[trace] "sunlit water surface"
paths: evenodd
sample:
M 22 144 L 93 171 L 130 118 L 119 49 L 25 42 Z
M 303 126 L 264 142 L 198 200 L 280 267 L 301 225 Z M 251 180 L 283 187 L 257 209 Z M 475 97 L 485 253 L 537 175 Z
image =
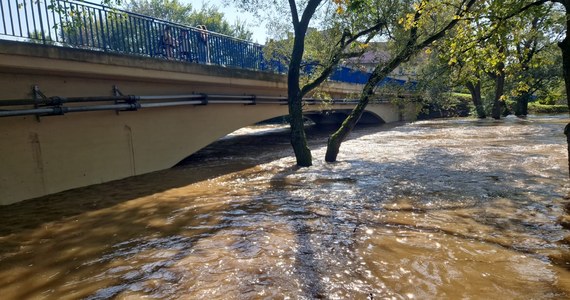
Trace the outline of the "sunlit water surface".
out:
M 311 146 L 316 164 L 309 168 L 295 169 L 286 134 L 264 132 L 245 137 L 227 138 L 170 170 L 70 191 L 0 208 L 0 298 L 5 299 L 138 299 L 143 297 L 166 299 L 388 299 L 557 299 L 570 297 L 570 260 L 567 211 L 568 192 L 565 138 L 561 131 L 568 120 L 560 117 L 531 117 L 523 121 L 512 117 L 502 121 L 464 119 L 427 121 L 398 126 L 365 128 L 355 132 L 342 148 L 338 163 L 323 164 L 325 134 L 313 134 Z M 241 132 L 254 133 L 253 128 Z

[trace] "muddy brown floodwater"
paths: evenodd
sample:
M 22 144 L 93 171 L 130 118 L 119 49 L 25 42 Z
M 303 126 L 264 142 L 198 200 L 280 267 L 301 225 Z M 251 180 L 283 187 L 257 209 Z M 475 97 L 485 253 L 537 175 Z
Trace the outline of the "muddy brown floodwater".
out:
M 563 117 L 533 117 L 523 120 L 508 118 L 502 121 L 463 119 L 427 121 L 357 130 L 343 146 L 337 164 L 322 163 L 326 134 L 311 133 L 315 166 L 295 169 L 286 133 L 245 130 L 250 135 L 226 138 L 169 170 L 61 193 L 0 208 L 0 299 L 13 299 L 257 299 L 558 299 L 570 297 L 570 233 L 564 226 L 570 225 L 566 209 L 570 187 L 567 179 L 566 148 L 563 127 L 569 121 Z

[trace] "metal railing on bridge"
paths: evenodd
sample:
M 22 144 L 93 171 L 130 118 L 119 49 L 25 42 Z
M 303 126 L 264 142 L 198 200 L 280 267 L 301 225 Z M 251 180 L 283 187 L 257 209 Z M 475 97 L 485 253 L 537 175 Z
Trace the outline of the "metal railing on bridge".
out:
M 0 23 L 0 35 L 5 39 L 59 46 L 150 57 L 159 57 L 168 59 L 226 66 L 257 70 L 267 70 L 272 68 L 263 58 L 263 46 L 250 42 L 198 28 L 185 26 L 130 12 L 84 1 L 68 0 L 0 0 L 0 12 L 2 17 Z

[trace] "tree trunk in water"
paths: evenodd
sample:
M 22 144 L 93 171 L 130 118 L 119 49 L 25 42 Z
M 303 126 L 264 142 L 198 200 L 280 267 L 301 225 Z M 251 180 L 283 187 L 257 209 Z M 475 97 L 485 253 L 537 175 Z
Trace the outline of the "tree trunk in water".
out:
M 528 103 L 531 95 L 526 93 L 522 95 L 521 95 L 516 99 L 515 112 L 514 112 L 517 117 L 522 117 L 528 115 Z
M 295 154 L 297 165 L 303 167 L 312 166 L 312 157 L 310 149 L 308 148 L 306 136 L 304 129 L 304 124 L 302 110 L 302 95 L 299 82 L 300 78 L 300 68 L 304 51 L 305 35 L 308 27 L 309 21 L 320 1 L 320 0 L 309 1 L 303 14 L 303 18 L 299 21 L 296 9 L 294 2 L 290 2 L 292 11 L 294 15 L 293 21 L 295 33 L 293 49 L 289 65 L 288 76 L 288 104 L 290 120 L 291 140 L 291 144 Z
M 341 144 L 346 138 L 350 133 L 355 126 L 362 115 L 369 101 L 370 94 L 360 100 L 358 105 L 354 108 L 350 115 L 346 118 L 339 129 L 329 137 L 325 159 L 326 162 L 335 162 L 339 153 Z
M 293 148 L 295 154 L 297 165 L 303 167 L 307 167 L 312 165 L 312 157 L 310 149 L 308 148 L 307 141 L 304 129 L 304 121 L 302 113 L 302 97 L 294 98 L 296 97 L 289 96 L 289 112 L 290 120 L 291 140 L 291 144 Z
M 310 149 L 308 147 L 304 127 L 304 122 L 302 112 L 302 96 L 300 91 L 299 80 L 300 76 L 299 71 L 299 67 L 294 66 L 296 65 L 300 66 L 301 57 L 299 57 L 297 62 L 292 59 L 290 63 L 290 67 L 288 73 L 288 104 L 290 120 L 291 140 L 291 144 L 295 154 L 297 165 L 304 167 L 312 165 L 312 157 Z
M 569 37 L 567 32 L 564 40 L 557 45 L 560 47 L 562 53 L 563 63 L 563 75 L 565 83 L 567 102 L 568 107 L 570 108 L 570 42 Z M 564 129 L 564 133 L 567 137 L 569 175 L 570 177 L 570 123 L 568 123 Z M 570 1 L 565 1 L 563 4 L 566 10 L 566 30 L 568 31 L 570 28 Z
M 476 109 L 477 117 L 481 119 L 485 119 L 486 117 L 486 113 L 484 108 L 483 105 L 481 97 L 481 82 L 479 79 L 476 84 L 474 84 L 470 82 L 467 83 L 467 87 L 470 92 L 472 99 L 474 105 Z
M 506 117 L 512 114 L 512 112 L 509 106 L 503 101 L 500 102 L 502 110 L 501 116 L 502 114 L 502 117 Z
M 504 67 L 504 63 L 500 63 L 498 67 L 499 71 L 495 78 L 495 95 L 493 103 L 492 114 L 492 118 L 498 120 L 501 118 L 502 108 L 502 102 L 501 98 L 504 93 L 505 76 Z
M 565 136 L 566 134 L 567 140 L 567 151 L 568 159 L 569 175 L 570 177 L 570 123 L 569 123 L 565 126 L 564 131 Z

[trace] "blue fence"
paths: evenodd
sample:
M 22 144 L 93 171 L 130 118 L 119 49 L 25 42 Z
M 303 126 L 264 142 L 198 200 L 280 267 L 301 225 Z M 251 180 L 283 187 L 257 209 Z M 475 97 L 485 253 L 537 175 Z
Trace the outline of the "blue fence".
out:
M 345 67 L 338 67 L 331 75 L 329 78 L 330 80 L 350 83 L 359 84 L 366 84 L 371 74 L 371 73 L 366 72 Z M 409 81 L 387 77 L 377 85 L 380 86 L 394 86 L 405 87 L 409 89 L 416 89 L 416 82 Z
M 172 60 L 183 61 L 281 73 L 286 72 L 287 67 L 278 61 L 263 59 L 263 45 L 257 44 L 198 28 L 185 26 L 97 4 L 76 0 L 0 0 L 0 38 L 18 41 L 132 55 L 162 58 Z M 343 67 L 339 67 L 331 76 L 331 80 L 353 83 L 365 83 L 371 74 Z M 403 86 L 403 81 L 389 80 L 380 84 L 393 83 Z

